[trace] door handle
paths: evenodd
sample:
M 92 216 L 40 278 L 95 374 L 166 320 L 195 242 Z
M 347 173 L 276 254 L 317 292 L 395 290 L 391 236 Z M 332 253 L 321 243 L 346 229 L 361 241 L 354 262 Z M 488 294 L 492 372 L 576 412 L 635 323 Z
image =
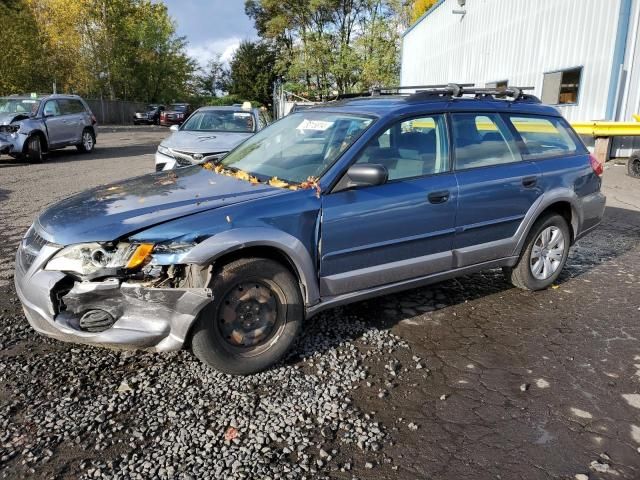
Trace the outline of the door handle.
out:
M 524 177 L 522 180 L 522 185 L 526 188 L 532 188 L 536 186 L 537 185 L 538 177 L 534 176 L 529 176 L 531 177 Z
M 450 192 L 448 191 L 436 191 L 438 192 L 433 192 L 428 195 L 428 199 L 431 204 L 440 204 L 444 203 L 448 201 L 450 196 Z

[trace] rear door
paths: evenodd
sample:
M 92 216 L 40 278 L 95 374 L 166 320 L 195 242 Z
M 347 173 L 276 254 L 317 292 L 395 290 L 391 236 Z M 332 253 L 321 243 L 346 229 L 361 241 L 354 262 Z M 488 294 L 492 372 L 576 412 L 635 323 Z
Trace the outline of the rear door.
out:
M 515 246 L 515 234 L 526 214 L 541 194 L 541 172 L 536 163 L 522 157 L 516 136 L 499 113 L 453 113 L 451 117 L 456 176 L 459 187 L 459 193 L 454 246 L 454 261 L 456 268 L 472 265 L 510 256 Z
M 386 184 L 331 193 L 322 197 L 321 258 L 321 296 L 332 296 L 421 277 L 451 269 L 452 251 L 458 187 L 455 175 L 450 169 L 446 116 L 430 114 L 414 118 L 400 120 L 371 141 L 360 154 L 355 163 L 384 165 L 389 170 L 389 179 Z
M 82 131 L 87 122 L 87 113 L 85 107 L 80 100 L 74 99 L 64 99 L 59 101 L 63 115 L 65 119 L 65 124 L 67 131 L 67 144 L 77 144 L 81 142 Z

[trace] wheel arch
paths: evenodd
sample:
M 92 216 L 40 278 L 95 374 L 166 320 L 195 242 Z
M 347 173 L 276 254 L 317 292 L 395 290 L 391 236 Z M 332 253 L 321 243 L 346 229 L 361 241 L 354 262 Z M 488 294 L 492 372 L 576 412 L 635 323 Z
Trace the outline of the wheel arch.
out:
M 198 245 L 185 257 L 184 262 L 201 265 L 221 265 L 240 258 L 255 257 L 269 258 L 277 261 L 290 270 L 297 280 L 301 288 L 301 293 L 307 306 L 317 304 L 320 298 L 315 264 L 310 254 L 301 241 L 289 234 L 275 229 L 260 227 L 235 229 L 212 236 Z
M 49 145 L 48 140 L 46 135 L 43 131 L 38 129 L 34 129 L 27 134 L 27 137 L 23 144 L 23 154 L 27 153 L 29 139 L 35 135 L 39 137 L 41 141 L 42 152 L 45 153 L 49 151 Z
M 526 240 L 530 233 L 534 225 L 539 218 L 550 213 L 555 213 L 560 215 L 566 220 L 569 227 L 572 245 L 580 232 L 580 228 L 581 220 L 578 205 L 578 200 L 574 191 L 561 189 L 563 190 L 553 191 L 544 195 L 535 203 L 527 214 L 523 223 L 523 228 L 520 233 L 516 248 L 514 252 L 514 256 L 519 256 L 524 248 Z

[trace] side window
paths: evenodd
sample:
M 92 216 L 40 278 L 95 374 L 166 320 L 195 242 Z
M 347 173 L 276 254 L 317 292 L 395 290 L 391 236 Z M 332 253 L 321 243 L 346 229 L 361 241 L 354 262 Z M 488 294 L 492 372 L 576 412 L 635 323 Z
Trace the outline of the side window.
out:
M 360 164 L 368 163 L 385 165 L 389 173 L 389 180 L 399 180 L 441 173 L 449 170 L 449 161 L 446 123 L 443 115 L 433 115 L 407 120 L 397 123 L 374 139 L 365 147 L 356 162 Z
M 60 109 L 56 100 L 51 100 L 46 102 L 43 112 L 45 116 L 60 116 L 61 114 Z
M 455 170 L 463 170 L 473 168 L 512 163 L 522 161 L 513 137 L 498 114 L 472 114 L 452 114 L 452 125 L 455 153 Z
M 74 114 L 76 113 L 75 108 L 75 107 L 72 100 L 68 99 L 59 99 L 58 102 L 59 108 L 62 115 L 69 115 Z
M 84 104 L 79 100 L 75 99 L 74 100 L 70 100 L 74 113 L 85 113 L 86 111 Z
M 527 158 L 541 158 L 558 155 L 565 155 L 577 152 L 577 144 L 568 130 L 558 119 L 529 116 L 509 116 L 511 123 L 522 139 L 526 148 L 527 154 Z

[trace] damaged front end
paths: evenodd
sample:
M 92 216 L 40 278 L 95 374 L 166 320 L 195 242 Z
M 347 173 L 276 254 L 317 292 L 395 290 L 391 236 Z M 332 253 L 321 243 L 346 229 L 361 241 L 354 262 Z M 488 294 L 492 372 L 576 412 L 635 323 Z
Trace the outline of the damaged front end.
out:
M 211 292 L 207 287 L 209 270 L 195 265 L 167 264 L 181 259 L 181 255 L 164 246 L 86 244 L 62 248 L 47 241 L 31 228 L 21 245 L 17 255 L 15 283 L 27 317 L 34 329 L 41 333 L 64 341 L 125 348 L 141 348 L 159 351 L 173 351 L 181 348 L 193 323 L 202 309 L 211 302 Z
M 20 128 L 19 124 L 13 123 L 15 124 L 4 125 L 0 125 L 0 154 L 6 154 L 17 153 L 21 151 L 22 143 L 20 133 L 19 135 Z

